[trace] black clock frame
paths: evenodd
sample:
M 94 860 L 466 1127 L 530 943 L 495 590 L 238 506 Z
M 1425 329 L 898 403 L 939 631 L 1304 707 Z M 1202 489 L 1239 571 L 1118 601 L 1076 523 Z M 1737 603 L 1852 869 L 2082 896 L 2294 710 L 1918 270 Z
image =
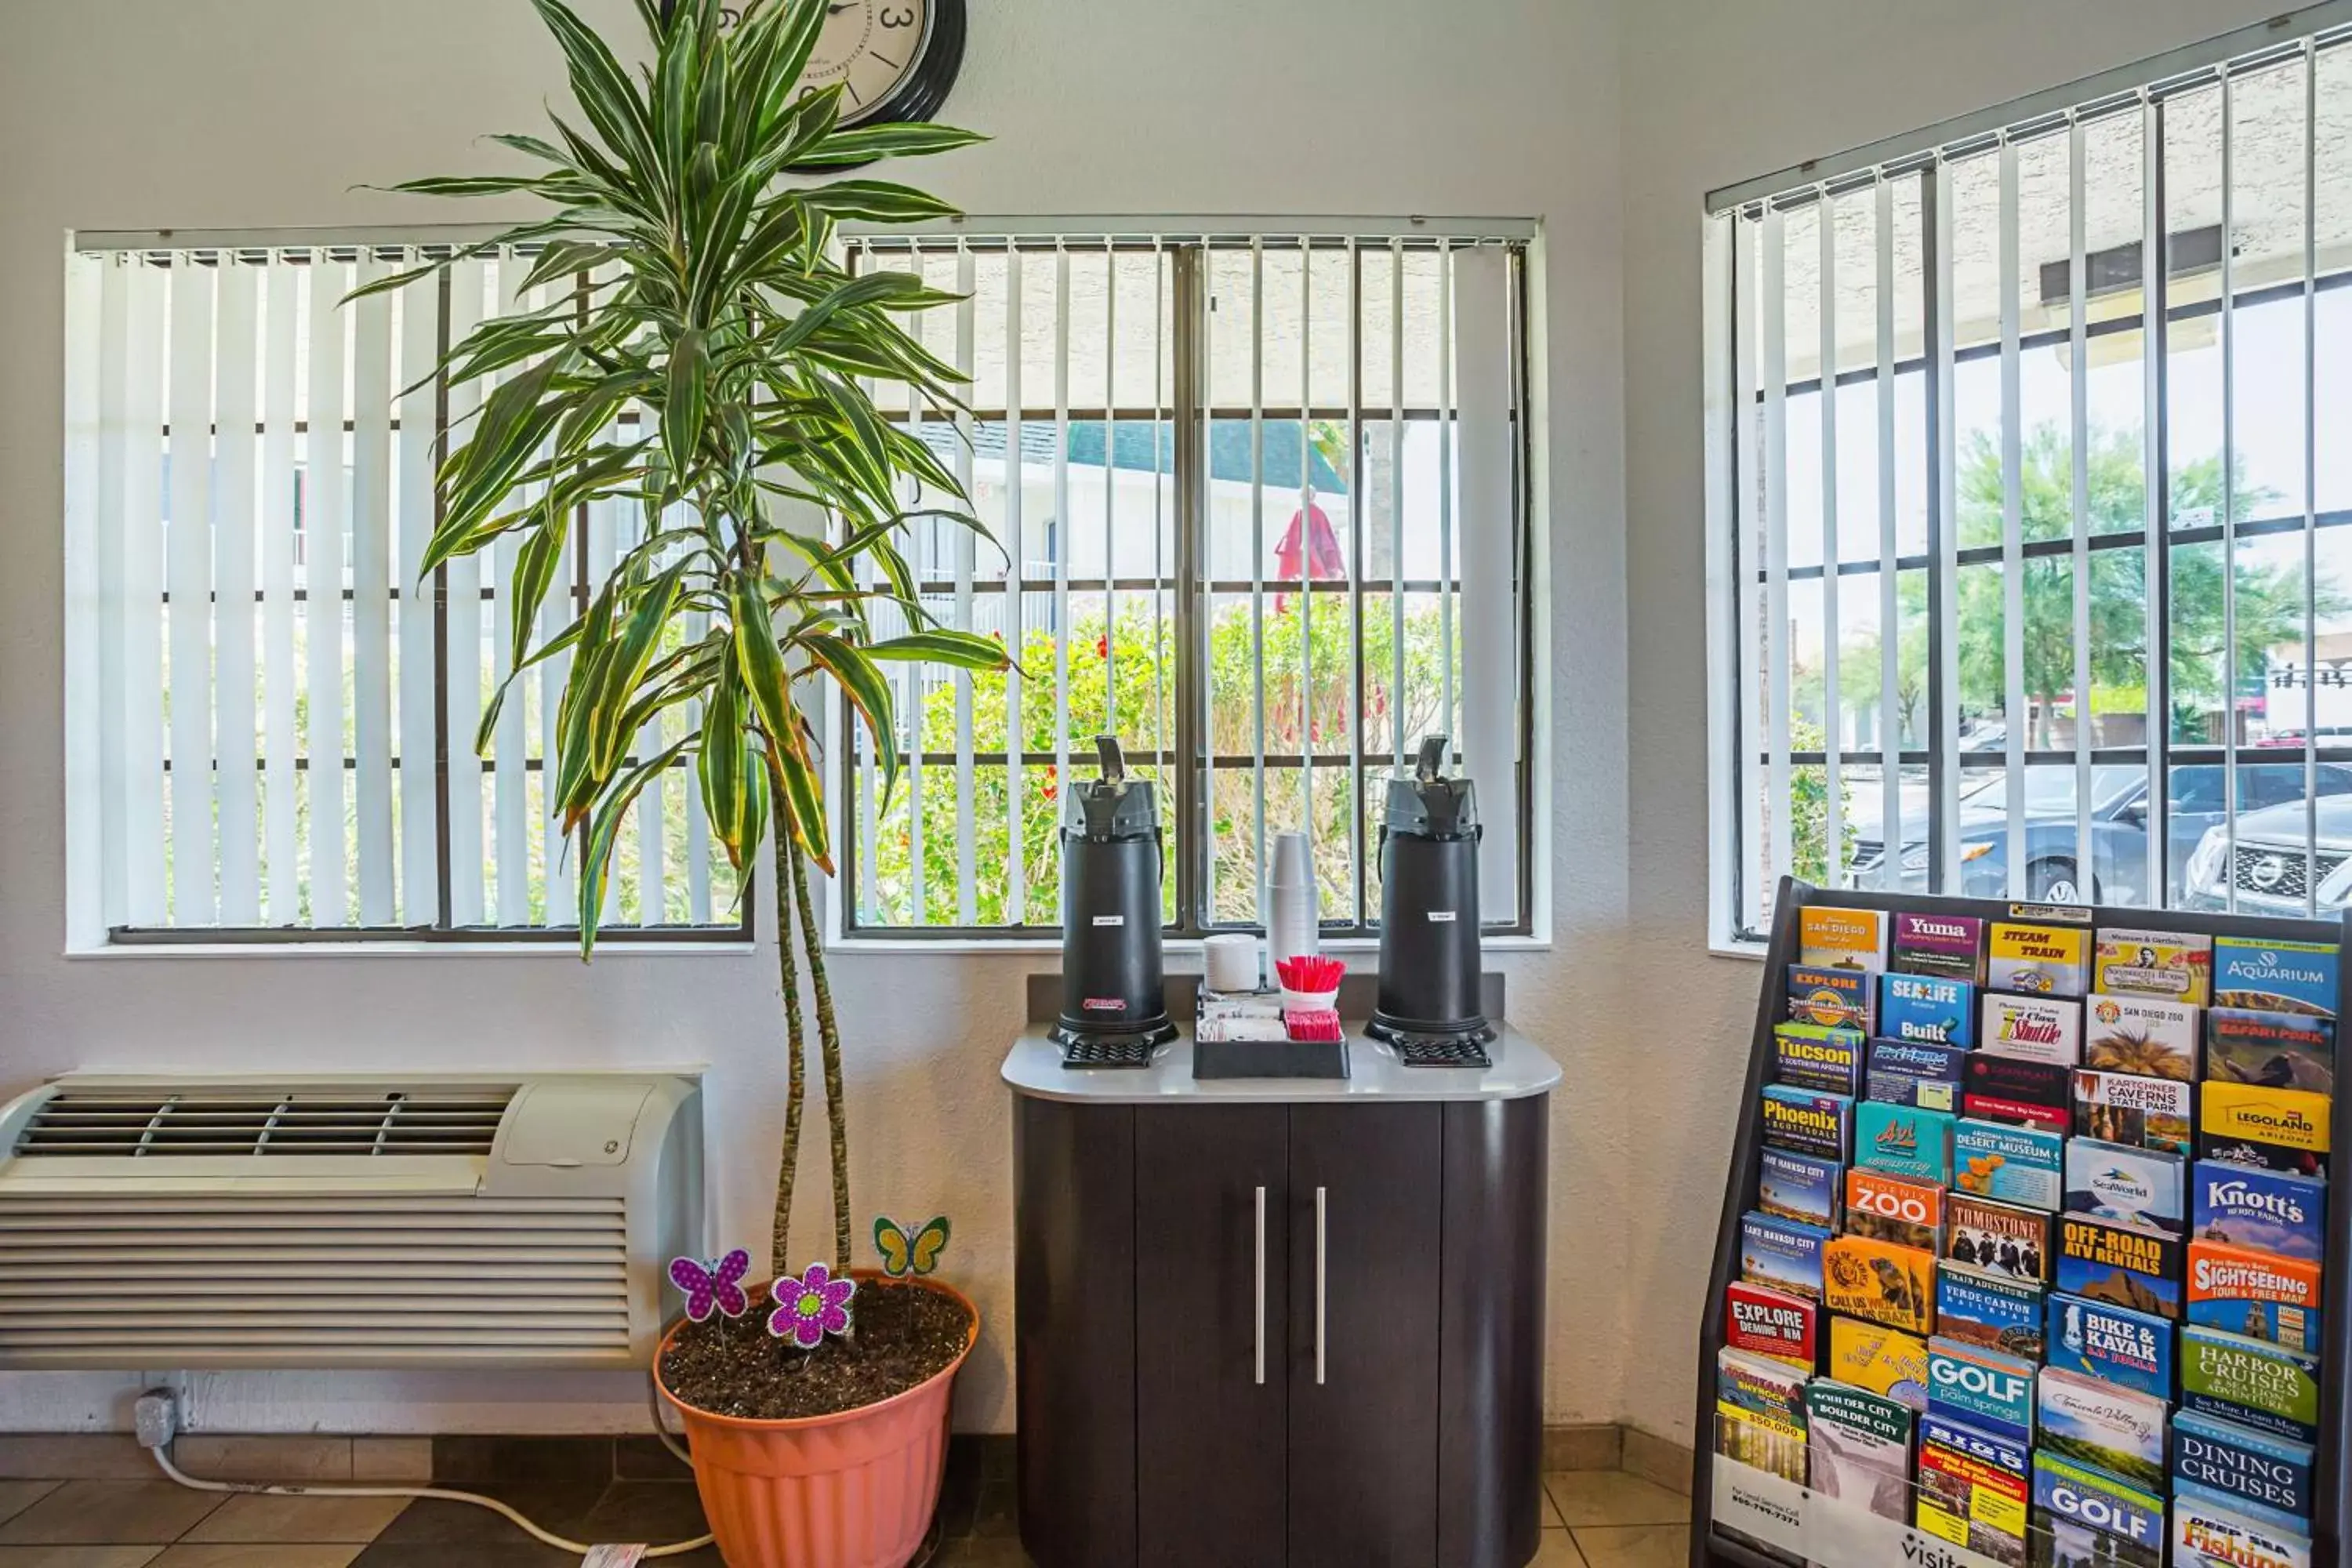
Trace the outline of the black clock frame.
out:
M 872 112 L 855 121 L 856 126 L 927 121 L 942 107 L 961 71 L 965 51 L 968 16 L 966 0 L 930 0 L 931 17 L 921 59 L 895 92 Z

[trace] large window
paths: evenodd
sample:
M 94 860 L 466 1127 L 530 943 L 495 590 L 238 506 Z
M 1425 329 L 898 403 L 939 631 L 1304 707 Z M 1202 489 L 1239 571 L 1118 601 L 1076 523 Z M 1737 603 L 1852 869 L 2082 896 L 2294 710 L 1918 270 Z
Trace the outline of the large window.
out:
M 1092 736 L 1117 733 L 1133 771 L 1155 780 L 1163 805 L 1165 914 L 1179 932 L 1256 922 L 1260 871 L 1279 832 L 1309 836 L 1327 931 L 1343 935 L 1378 923 L 1378 805 L 1386 777 L 1425 733 L 1450 734 L 1487 818 L 1481 890 L 1490 928 L 1526 929 L 1528 902 L 1523 237 L 1506 231 L 1404 226 L 1397 234 L 1173 236 L 977 232 L 856 240 L 856 267 L 917 270 L 963 302 L 930 312 L 919 329 L 934 354 L 972 375 L 968 410 L 894 406 L 963 479 L 986 537 L 944 521 L 921 531 L 908 557 L 942 623 L 1001 635 L 1020 666 L 1002 678 L 909 669 L 898 705 L 904 775 L 886 801 L 860 726 L 839 727 L 848 928 L 854 933 L 1058 931 L 1061 788 L 1094 770 Z
M 1769 179 L 1712 199 L 1707 244 L 1717 929 L 1733 940 L 1766 931 L 1777 879 L 2052 900 L 2336 913 L 2352 891 L 2352 451 L 2325 437 L 2352 417 L 2352 49 L 2324 35 L 2280 43 L 2272 32 L 2255 55 L 2239 39 L 1839 161 L 1785 186 Z

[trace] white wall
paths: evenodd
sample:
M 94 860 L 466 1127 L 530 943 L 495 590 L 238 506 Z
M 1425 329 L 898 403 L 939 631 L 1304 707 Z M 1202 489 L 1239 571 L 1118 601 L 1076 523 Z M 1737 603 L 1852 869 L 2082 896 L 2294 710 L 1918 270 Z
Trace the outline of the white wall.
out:
M 537 128 L 541 99 L 562 97 L 555 58 L 523 0 L 79 0 L 72 5 L 11 5 L 0 74 L 0 1093 L 68 1068 L 458 1067 L 709 1063 L 719 1209 L 731 1235 L 764 1237 L 780 1111 L 775 986 L 768 956 L 608 955 L 586 972 L 562 956 L 62 960 L 60 250 L 68 229 L 320 226 L 447 220 L 446 210 L 352 187 L 488 164 L 478 133 Z M 1552 490 L 1548 527 L 1555 631 L 1538 689 L 1560 732 L 1576 736 L 1541 798 L 1558 802 L 1555 927 L 1577 965 L 1547 956 L 1514 962 L 1511 1013 L 1569 1066 L 1555 1120 L 1552 1417 L 1609 1419 L 1622 1407 L 1614 1347 L 1622 1299 L 1612 1270 L 1638 1190 L 1621 1111 L 1632 1030 L 1612 943 L 1625 898 L 1625 693 L 1615 11 L 1608 0 L 981 0 L 955 118 L 997 137 L 928 172 L 972 212 L 1510 215 L 1545 221 L 1549 418 L 1536 445 Z M 850 1100 L 860 1213 L 954 1214 L 954 1267 L 990 1320 L 958 1405 L 962 1427 L 1009 1429 L 1010 1119 L 994 1070 L 1040 957 L 842 954 L 834 973 L 851 1049 Z M 467 1376 L 206 1376 L 190 1388 L 194 1420 L 215 1430 L 560 1430 L 629 1426 L 642 1418 L 638 1379 Z M 122 1424 L 131 1376 L 0 1379 L 0 1426 L 37 1429 Z M 815 1252 L 825 1228 L 821 1156 L 804 1171 L 799 1232 Z M 630 6 L 595 0 L 588 14 L 617 24 Z
M 1705 673 L 1701 433 L 1699 232 L 1704 192 L 1988 106 L 2263 19 L 2278 7 L 2249 0 L 1775 0 L 1765 6 L 1709 0 L 1629 0 L 1623 8 L 1622 148 L 1631 716 L 1633 983 L 1656 1002 L 1643 1030 L 1622 1044 L 1624 1056 L 1658 1063 L 1673 1091 L 1635 1098 L 1633 1136 L 1651 1171 L 1625 1256 L 1623 1416 L 1648 1430 L 1689 1440 L 1694 1416 L 1696 1342 L 1711 1256 L 1706 1245 L 1720 1199 L 1760 970 L 1750 961 L 1706 957 Z

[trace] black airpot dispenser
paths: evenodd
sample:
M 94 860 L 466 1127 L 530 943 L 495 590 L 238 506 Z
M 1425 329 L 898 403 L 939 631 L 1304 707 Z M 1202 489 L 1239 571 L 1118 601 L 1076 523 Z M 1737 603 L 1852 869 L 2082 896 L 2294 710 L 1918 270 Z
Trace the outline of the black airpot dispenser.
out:
M 1128 777 L 1117 738 L 1098 735 L 1099 778 L 1068 783 L 1061 836 L 1063 886 L 1063 1002 L 1051 1038 L 1062 1047 L 1066 1068 L 1146 1067 L 1155 1047 L 1177 1034 L 1166 1013 L 1163 981 L 1160 836 L 1154 784 Z
M 1450 737 L 1424 737 L 1412 772 L 1390 778 L 1380 839 L 1382 910 L 1377 1005 L 1367 1032 L 1392 1045 L 1408 1066 L 1487 1066 L 1484 1045 L 1496 1037 L 1482 1011 L 1478 862 L 1481 834 L 1472 780 L 1444 775 Z

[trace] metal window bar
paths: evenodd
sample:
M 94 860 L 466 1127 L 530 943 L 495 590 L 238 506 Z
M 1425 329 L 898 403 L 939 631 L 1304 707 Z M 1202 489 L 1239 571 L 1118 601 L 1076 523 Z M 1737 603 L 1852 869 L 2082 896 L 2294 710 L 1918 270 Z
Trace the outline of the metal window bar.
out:
M 2075 735 L 2074 889 L 2078 900 L 2088 900 L 2097 884 L 2095 843 L 2093 837 L 2091 584 L 2088 401 L 2090 373 L 2087 353 L 2087 229 L 2084 125 L 2078 116 L 2068 126 L 2068 283 L 2070 466 L 2074 668 L 2074 718 Z
M 1837 569 L 1842 560 L 1839 513 L 1838 418 L 1836 373 L 1838 361 L 1836 198 L 1825 194 L 1817 209 L 1819 360 L 1823 390 L 1820 395 L 1821 510 L 1822 588 L 1824 759 L 1823 882 L 1833 888 L 1845 882 L 1843 762 L 1843 709 L 1840 701 L 1841 625 Z
M 1881 865 L 1899 863 L 1906 839 L 1902 829 L 1899 682 L 1900 646 L 1896 476 L 1895 346 L 1895 184 L 1882 180 L 1875 192 L 1874 252 L 1875 362 L 1878 378 L 1874 391 L 1878 450 L 1880 702 L 1878 720 L 1881 786 Z M 1824 377 L 1834 377 L 1834 365 L 1824 365 Z

